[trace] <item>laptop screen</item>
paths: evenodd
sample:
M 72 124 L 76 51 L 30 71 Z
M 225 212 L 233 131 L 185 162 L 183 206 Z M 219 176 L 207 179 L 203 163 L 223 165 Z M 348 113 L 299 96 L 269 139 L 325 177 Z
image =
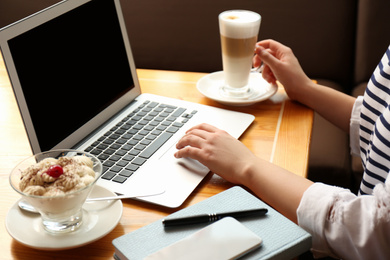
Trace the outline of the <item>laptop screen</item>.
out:
M 9 48 L 12 55 L 21 86 L 41 150 L 49 150 L 115 101 L 134 86 L 130 68 L 114 2 L 110 0 L 93 0 L 26 32 L 8 41 Z

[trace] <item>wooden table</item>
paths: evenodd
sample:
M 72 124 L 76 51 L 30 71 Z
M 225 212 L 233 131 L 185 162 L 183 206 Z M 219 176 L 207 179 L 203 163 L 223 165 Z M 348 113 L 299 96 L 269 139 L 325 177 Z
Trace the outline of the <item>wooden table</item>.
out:
M 183 206 L 177 209 L 170 209 L 142 202 L 127 200 L 123 201 L 124 208 L 122 217 L 119 223 L 113 231 L 101 239 L 83 247 L 64 251 L 42 251 L 29 248 L 15 241 L 7 232 L 5 226 L 5 220 L 8 210 L 20 197 L 10 186 L 8 180 L 8 175 L 13 167 L 22 159 L 32 154 L 24 128 L 3 62 L 0 55 L 0 210 L 0 259 L 112 259 L 114 248 L 111 243 L 113 239 L 142 227 L 182 208 L 195 204 L 232 186 L 232 185 L 216 175 L 209 174 L 193 193 Z M 270 161 L 299 175 L 307 177 L 308 157 L 313 119 L 313 111 L 288 99 L 282 87 L 280 87 L 276 95 L 266 101 L 245 107 L 233 107 L 222 105 L 206 98 L 196 90 L 196 83 L 205 73 L 199 73 L 147 70 L 139 69 L 138 72 L 143 92 L 148 92 L 213 106 L 250 113 L 256 116 L 255 121 L 240 139 L 244 144 L 258 156 Z

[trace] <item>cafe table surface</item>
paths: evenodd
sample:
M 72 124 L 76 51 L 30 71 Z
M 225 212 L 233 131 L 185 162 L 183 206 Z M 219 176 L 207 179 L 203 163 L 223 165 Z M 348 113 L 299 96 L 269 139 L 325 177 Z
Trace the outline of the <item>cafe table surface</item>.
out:
M 6 230 L 5 221 L 9 209 L 19 200 L 20 196 L 10 187 L 8 177 L 11 170 L 18 162 L 32 154 L 23 124 L 3 62 L 0 55 L 0 213 L 0 259 L 112 259 L 115 248 L 111 245 L 113 239 L 133 231 L 162 218 L 176 211 L 204 200 L 229 188 L 234 185 L 210 172 L 181 207 L 173 209 L 129 199 L 123 201 L 123 214 L 117 226 L 107 235 L 96 241 L 81 247 L 66 250 L 52 251 L 37 250 L 21 244 L 12 238 Z M 262 158 L 285 168 L 298 175 L 306 177 L 307 173 L 309 149 L 313 119 L 313 111 L 302 105 L 289 100 L 282 86 L 278 87 L 278 92 L 268 100 L 248 106 L 233 106 L 223 105 L 207 98 L 197 91 L 196 86 L 197 81 L 206 74 L 200 73 L 153 70 L 137 69 L 141 87 L 143 93 L 152 93 L 203 104 L 252 114 L 255 116 L 255 120 L 240 139 L 253 153 Z M 28 225 L 28 223 L 20 223 L 20 225 Z

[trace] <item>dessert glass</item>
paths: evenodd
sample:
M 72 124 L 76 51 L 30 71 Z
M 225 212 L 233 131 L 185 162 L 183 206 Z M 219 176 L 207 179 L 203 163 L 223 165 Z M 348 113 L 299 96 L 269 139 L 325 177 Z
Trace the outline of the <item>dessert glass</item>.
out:
M 51 233 L 65 233 L 75 231 L 82 223 L 83 212 L 82 207 L 85 201 L 102 172 L 102 165 L 99 159 L 92 155 L 86 152 L 69 149 L 61 149 L 57 150 L 52 150 L 36 154 L 20 162 L 12 171 L 9 178 L 12 188 L 17 192 L 22 195 L 22 198 L 26 200 L 40 212 L 44 229 Z M 93 163 L 93 169 L 95 173 L 95 180 L 83 188 L 62 195 L 52 196 L 39 196 L 26 194 L 20 190 L 19 185 L 21 178 L 22 172 L 30 166 L 46 158 L 55 158 L 57 159 L 64 156 L 71 157 L 80 155 L 89 157 Z

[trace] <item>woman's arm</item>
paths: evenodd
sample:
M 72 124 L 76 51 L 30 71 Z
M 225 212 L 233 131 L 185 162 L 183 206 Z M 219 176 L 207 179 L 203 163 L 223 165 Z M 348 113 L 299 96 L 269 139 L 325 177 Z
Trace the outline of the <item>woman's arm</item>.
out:
M 243 185 L 252 190 L 257 196 L 293 221 L 297 222 L 297 218 L 296 211 L 298 207 L 302 196 L 305 190 L 313 183 L 309 180 L 294 174 L 273 164 L 256 157 L 248 148 L 236 139 L 231 136 L 226 132 L 207 124 L 203 124 L 190 129 L 187 133 L 177 144 L 178 151 L 175 155 L 176 158 L 189 157 L 195 159 L 205 165 L 213 172 L 233 183 Z

